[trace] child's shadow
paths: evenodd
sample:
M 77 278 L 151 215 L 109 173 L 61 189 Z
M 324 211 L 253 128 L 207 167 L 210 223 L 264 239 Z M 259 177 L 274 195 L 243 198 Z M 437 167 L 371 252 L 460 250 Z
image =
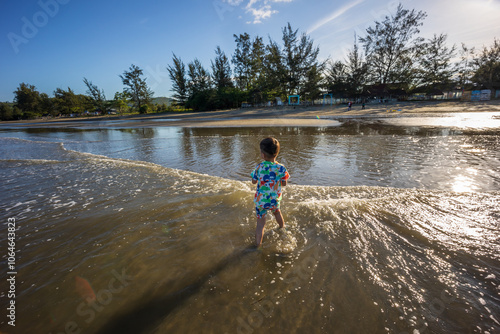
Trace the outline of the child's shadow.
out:
M 230 265 L 240 261 L 246 255 L 251 253 L 256 250 L 256 246 L 249 246 L 242 250 L 238 250 L 226 257 L 200 277 L 177 291 L 171 292 L 169 288 L 173 285 L 172 282 L 163 285 L 160 291 L 165 291 L 164 295 L 145 302 L 128 311 L 118 315 L 113 318 L 97 332 L 97 334 L 118 333 L 131 333 L 136 334 L 149 332 L 160 324 L 163 319 L 180 306 L 191 296 L 197 293 L 206 282 L 225 268 Z

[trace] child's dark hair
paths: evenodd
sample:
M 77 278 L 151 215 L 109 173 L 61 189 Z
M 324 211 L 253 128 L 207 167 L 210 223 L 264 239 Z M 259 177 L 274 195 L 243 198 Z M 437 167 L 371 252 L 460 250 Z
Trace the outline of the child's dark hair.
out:
M 260 150 L 269 158 L 275 158 L 279 153 L 280 149 L 280 145 L 277 139 L 276 139 L 272 137 L 270 137 L 263 139 L 260 143 Z

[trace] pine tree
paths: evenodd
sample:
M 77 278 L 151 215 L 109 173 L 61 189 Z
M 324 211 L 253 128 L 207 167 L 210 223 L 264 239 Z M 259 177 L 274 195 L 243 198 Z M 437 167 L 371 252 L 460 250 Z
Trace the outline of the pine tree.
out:
M 179 105 L 185 105 L 187 98 L 187 84 L 186 71 L 185 66 L 181 59 L 174 54 L 173 55 L 173 66 L 168 65 L 167 69 L 169 73 L 170 78 L 172 81 L 172 90 L 174 93 L 173 97 Z
M 143 112 L 145 110 L 143 107 L 150 103 L 152 97 L 154 93 L 152 91 L 148 86 L 146 82 L 146 78 L 142 78 L 143 70 L 137 66 L 132 64 L 129 69 L 129 71 L 125 71 L 120 77 L 125 87 L 124 91 L 130 95 L 131 99 L 135 104 L 135 106 L 139 112 Z
M 363 43 L 369 66 L 371 70 L 372 81 L 384 84 L 399 82 L 406 82 L 411 79 L 412 71 L 412 59 L 420 46 L 418 45 L 424 40 L 416 35 L 420 32 L 419 28 L 422 24 L 423 19 L 428 15 L 425 12 L 405 9 L 399 4 L 396 13 L 390 16 L 386 16 L 383 22 L 376 21 L 374 27 L 369 27 L 366 31 L 366 36 L 358 39 Z
M 96 110 L 103 112 L 107 112 L 106 98 L 104 92 L 104 90 L 101 90 L 95 85 L 90 81 L 84 77 L 83 81 L 87 87 L 87 94 L 92 101 L 93 104 Z

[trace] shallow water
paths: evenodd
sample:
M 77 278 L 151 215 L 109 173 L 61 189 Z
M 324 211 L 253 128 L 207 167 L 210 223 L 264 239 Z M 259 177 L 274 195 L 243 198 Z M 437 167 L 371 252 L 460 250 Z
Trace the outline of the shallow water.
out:
M 15 329 L 2 317 L 0 331 L 10 333 L 60 333 L 80 330 L 84 333 L 277 333 L 356 333 L 426 333 L 494 333 L 500 331 L 500 190 L 500 128 L 491 122 L 495 115 L 485 114 L 482 125 L 466 126 L 446 118 L 424 119 L 343 119 L 341 127 L 307 128 L 186 128 L 166 127 L 74 129 L 4 129 L 0 134 L 1 209 L 4 223 L 0 243 L 7 243 L 7 218 L 14 217 L 17 223 L 16 287 L 17 319 Z M 269 221 L 262 251 L 249 248 L 256 227 L 252 201 L 254 189 L 249 180 L 249 172 L 259 162 L 258 141 L 269 134 L 277 137 L 283 145 L 279 160 L 291 171 L 290 185 L 285 188 L 282 210 L 288 229 L 279 231 L 274 220 Z M 7 257 L 3 254 L 1 266 L 2 277 L 7 276 Z M 2 308 L 7 305 L 6 289 L 2 288 Z

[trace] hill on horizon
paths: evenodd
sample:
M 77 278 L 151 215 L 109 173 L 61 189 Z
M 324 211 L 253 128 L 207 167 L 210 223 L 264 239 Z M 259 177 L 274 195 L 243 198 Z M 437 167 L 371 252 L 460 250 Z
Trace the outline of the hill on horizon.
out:
M 155 97 L 153 98 L 152 99 L 152 103 L 156 105 L 160 105 L 164 104 L 168 106 L 170 106 L 172 103 L 172 99 L 167 97 Z

